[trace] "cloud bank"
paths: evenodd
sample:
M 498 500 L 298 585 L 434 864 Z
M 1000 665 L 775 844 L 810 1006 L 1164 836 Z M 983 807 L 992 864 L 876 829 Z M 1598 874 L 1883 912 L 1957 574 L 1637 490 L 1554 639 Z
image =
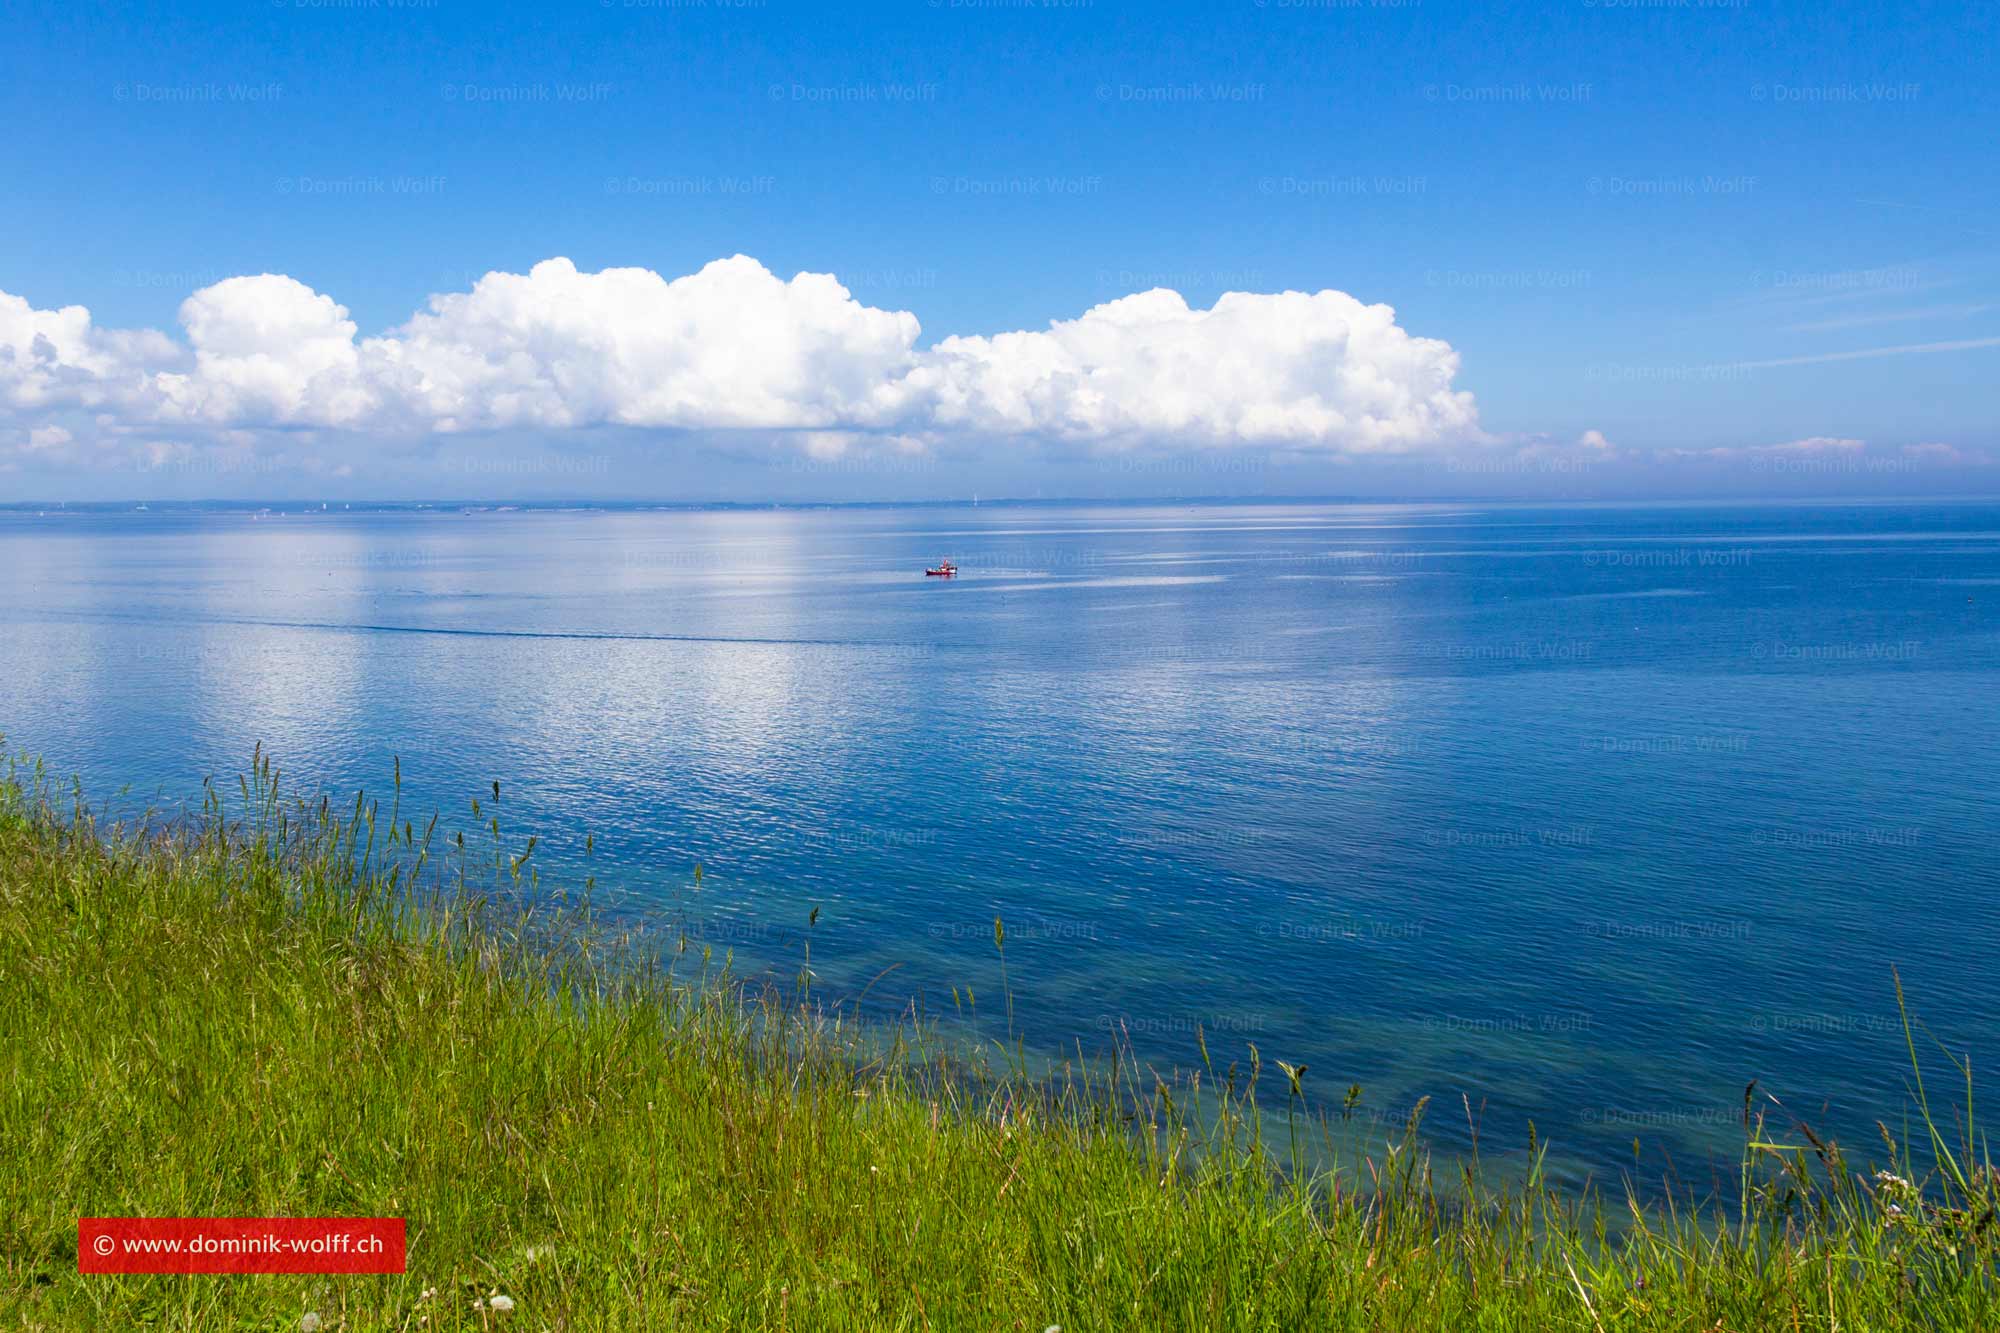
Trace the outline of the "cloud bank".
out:
M 877 439 L 906 450 L 945 440 L 1026 439 L 1107 452 L 1141 448 L 1276 448 L 1323 456 L 1402 456 L 1485 440 L 1472 394 L 1454 387 L 1460 359 L 1448 342 L 1408 334 L 1390 309 L 1338 292 L 1228 293 L 1204 310 L 1161 288 L 1100 305 L 1041 330 L 946 338 L 922 349 L 915 315 L 863 305 L 833 275 L 801 273 L 786 281 L 741 254 L 673 280 L 641 267 L 581 272 L 568 259 L 547 259 L 525 274 L 489 273 L 468 291 L 437 295 L 405 323 L 379 336 L 362 336 L 345 306 L 291 278 L 272 274 L 230 278 L 194 292 L 179 309 L 182 334 L 100 329 L 82 306 L 45 311 L 0 292 L 0 415 L 17 450 L 74 455 L 83 417 L 100 433 L 241 443 L 243 432 L 299 429 L 403 438 L 516 429 L 557 431 L 616 426 L 660 432 L 760 432 L 814 453 Z

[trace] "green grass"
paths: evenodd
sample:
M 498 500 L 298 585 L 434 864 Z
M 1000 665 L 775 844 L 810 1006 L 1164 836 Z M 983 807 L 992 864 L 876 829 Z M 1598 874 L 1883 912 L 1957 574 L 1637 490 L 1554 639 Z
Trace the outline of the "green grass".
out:
M 1918 1101 L 1915 1146 L 1880 1145 L 1887 1182 L 1796 1125 L 1782 1130 L 1747 1112 L 1739 1189 L 1719 1207 L 1562 1197 L 1540 1177 L 1489 1184 L 1473 1166 L 1430 1160 L 1418 1135 L 1338 1169 L 1294 1170 L 1293 1128 L 1307 1123 L 1289 1073 L 1244 1051 L 1166 1087 L 1124 1060 L 1036 1079 L 915 1033 L 837 1022 L 805 995 L 751 994 L 725 984 L 688 984 L 598 941 L 573 911 L 509 914 L 470 895 L 465 867 L 489 862 L 361 805 L 341 811 L 280 801 L 263 763 L 251 782 L 170 833 L 110 829 L 18 767 L 0 785 L 0 1328 L 298 1329 L 309 1311 L 329 1330 L 778 1328 L 1547 1330 L 2000 1328 L 1993 1211 L 1997 1183 L 1968 1117 Z M 410 1272 L 399 1277 L 81 1277 L 76 1270 L 76 1220 L 83 1215 L 394 1215 L 410 1219 Z M 498 861 L 503 888 L 522 878 L 525 844 Z M 475 1306 L 496 1290 L 517 1302 L 511 1314 Z

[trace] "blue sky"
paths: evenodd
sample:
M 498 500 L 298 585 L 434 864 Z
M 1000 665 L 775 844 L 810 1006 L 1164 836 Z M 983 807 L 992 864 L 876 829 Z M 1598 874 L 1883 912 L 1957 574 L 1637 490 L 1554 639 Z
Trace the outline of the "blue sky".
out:
M 162 494 L 585 494 L 744 499 L 1002 493 L 1702 493 L 1993 491 L 2000 326 L 2000 182 L 1994 178 L 1996 8 L 1971 4 L 1597 3 L 1015 3 L 974 0 L 818 6 L 593 0 L 537 5 L 248 0 L 232 5 L 13 5 L 0 22 L 0 105 L 14 129 L 0 152 L 0 289 L 39 313 L 87 306 L 93 330 L 159 329 L 176 347 L 118 357 L 82 345 L 70 360 L 127 387 L 73 391 L 74 365 L 0 406 L 0 498 Z M 1249 350 L 1277 368 L 1228 423 L 1187 430 L 1136 401 L 1111 429 L 1086 409 L 895 407 L 630 410 L 617 394 L 521 415 L 302 406 L 241 385 L 166 409 L 131 376 L 192 373 L 184 300 L 234 275 L 280 274 L 344 307 L 362 339 L 399 329 L 430 298 L 561 255 L 583 273 L 634 267 L 675 279 L 740 252 L 775 274 L 833 273 L 859 306 L 915 315 L 914 357 L 946 337 L 1041 330 L 1132 292 L 1169 286 L 1199 311 L 1225 292 L 1344 292 L 1457 355 L 1449 387 L 1476 399 L 1476 426 L 1446 410 L 1395 425 L 1392 447 L 1297 410 L 1312 377 L 1350 372 L 1311 331 Z M 262 313 L 274 290 L 237 293 L 216 324 L 287 338 L 295 320 Z M 840 318 L 800 345 L 813 366 L 859 335 Z M 1160 386 L 1134 371 L 1115 392 L 1157 399 Z

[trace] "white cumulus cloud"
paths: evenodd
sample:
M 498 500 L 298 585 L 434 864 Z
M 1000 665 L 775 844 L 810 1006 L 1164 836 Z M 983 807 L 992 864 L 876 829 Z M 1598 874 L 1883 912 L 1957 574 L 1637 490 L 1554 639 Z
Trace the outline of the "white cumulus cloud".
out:
M 344 306 L 287 276 L 267 274 L 231 278 L 199 290 L 182 304 L 180 318 L 194 352 L 194 369 L 188 373 L 160 373 L 153 377 L 160 419 L 223 423 L 348 425 L 366 420 L 379 408 L 379 398 L 362 374 L 355 339 L 357 329 Z
M 1365 304 L 1342 292 L 1223 295 L 1210 310 L 1193 309 L 1173 290 L 1156 289 L 1097 306 L 1075 320 L 1054 322 L 1046 331 L 944 339 L 909 372 L 904 385 L 932 426 L 988 434 L 1044 434 L 1074 440 L 1176 439 L 1214 446 L 1253 443 L 1332 448 L 1345 453 L 1400 453 L 1477 433 L 1473 395 L 1452 388 L 1460 360 L 1448 343 L 1411 336 L 1397 325 L 1391 307 Z
M 433 297 L 429 309 L 392 334 L 365 344 L 371 377 L 419 419 L 445 430 L 530 424 L 563 427 L 598 424 L 695 429 L 868 427 L 882 421 L 890 384 L 908 368 L 919 329 L 915 315 L 864 307 L 832 276 L 803 273 L 783 282 L 753 259 L 740 255 L 671 281 L 640 267 L 582 273 L 567 259 L 544 260 L 525 275 L 489 273 L 470 292 Z
M 1402 454 L 1485 440 L 1471 393 L 1453 387 L 1460 361 L 1449 343 L 1408 334 L 1388 306 L 1365 304 L 1342 292 L 1226 293 L 1205 310 L 1162 288 L 1112 301 L 1040 330 L 948 338 L 922 349 L 915 315 L 863 305 L 833 275 L 801 273 L 785 281 L 741 254 L 672 280 L 640 267 L 581 272 L 567 258 L 542 261 L 525 274 L 489 273 L 468 291 L 436 295 L 404 325 L 364 338 L 344 306 L 287 276 L 234 277 L 194 292 L 179 309 L 184 341 L 159 333 L 98 330 L 83 307 L 43 310 L 0 292 L 0 413 L 25 426 L 58 412 L 96 411 L 98 429 L 113 432 L 163 426 L 185 434 L 288 426 L 389 434 L 610 426 L 693 432 L 774 432 L 813 453 L 872 442 L 901 452 L 953 437 L 1027 437 L 1095 448 L 1264 446 L 1339 455 Z
M 23 416 L 60 408 L 95 407 L 139 387 L 147 368 L 176 362 L 183 353 L 173 340 L 158 332 L 110 330 L 96 328 L 86 307 L 69 306 L 54 310 L 34 309 L 26 299 L 0 291 L 0 408 Z

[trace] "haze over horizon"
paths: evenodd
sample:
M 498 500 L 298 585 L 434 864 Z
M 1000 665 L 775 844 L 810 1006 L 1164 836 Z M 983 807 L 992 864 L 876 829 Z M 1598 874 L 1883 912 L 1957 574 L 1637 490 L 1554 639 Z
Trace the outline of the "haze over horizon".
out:
M 280 0 L 265 6 L 21 5 L 0 23 L 13 68 L 0 104 L 27 126 L 0 151 L 16 206 L 0 222 L 0 502 L 133 499 L 844 501 L 1012 497 L 1646 498 L 1967 495 L 1999 491 L 2000 281 L 1982 162 L 1996 126 L 1991 7 L 1583 1 L 1498 14 L 1426 0 L 1202 6 L 946 1 L 822 12 L 778 3 L 612 0 L 561 11 L 429 1 Z

